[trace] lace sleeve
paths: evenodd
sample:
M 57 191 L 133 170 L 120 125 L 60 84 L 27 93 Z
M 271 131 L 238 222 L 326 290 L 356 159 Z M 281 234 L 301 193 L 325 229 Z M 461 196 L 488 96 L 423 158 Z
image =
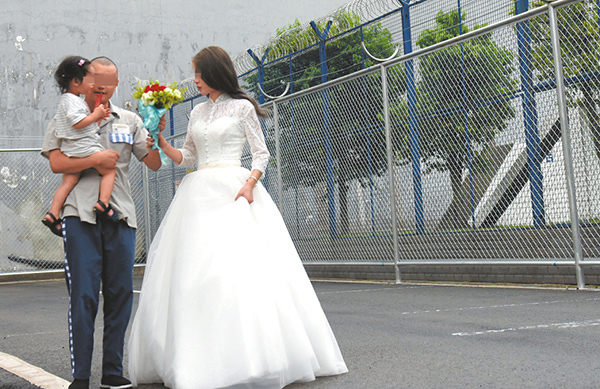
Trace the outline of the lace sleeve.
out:
M 197 158 L 196 147 L 193 140 L 192 133 L 191 129 L 194 123 L 198 116 L 199 106 L 197 106 L 191 111 L 190 119 L 188 125 L 186 139 L 182 149 L 178 149 L 182 154 L 182 159 L 180 163 L 174 165 L 181 167 L 192 167 L 196 162 Z
M 248 103 L 246 111 L 241 120 L 241 123 L 245 134 L 251 149 L 252 157 L 252 170 L 260 170 L 264 175 L 269 160 L 270 154 L 267 148 L 263 132 L 253 105 L 249 104 Z

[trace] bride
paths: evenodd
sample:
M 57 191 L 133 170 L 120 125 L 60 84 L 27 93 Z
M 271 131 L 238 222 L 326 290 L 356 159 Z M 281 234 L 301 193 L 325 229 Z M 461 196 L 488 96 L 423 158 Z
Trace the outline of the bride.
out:
M 257 103 L 240 89 L 232 62 L 226 51 L 211 45 L 194 56 L 195 82 L 201 94 L 209 96 L 208 101 L 195 107 L 191 114 L 184 149 L 174 149 L 159 135 L 159 145 L 178 166 L 189 167 L 198 164 L 198 169 L 187 175 L 181 184 L 158 230 L 150 248 L 138 309 L 132 327 L 128 350 L 130 375 L 134 384 L 161 382 L 171 388 L 281 388 L 290 383 L 310 381 L 316 377 L 345 373 L 347 369 L 335 338 L 277 208 L 259 180 L 268 163 L 269 155 L 257 116 L 266 116 Z M 252 171 L 241 167 L 240 159 L 246 140 L 252 151 Z

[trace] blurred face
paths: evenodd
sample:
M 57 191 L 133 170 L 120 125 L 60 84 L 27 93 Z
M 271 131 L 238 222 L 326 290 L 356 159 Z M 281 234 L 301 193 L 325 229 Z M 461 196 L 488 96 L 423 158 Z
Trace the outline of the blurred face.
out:
M 70 92 L 71 92 L 77 95 L 87 95 L 94 88 L 95 74 L 95 69 L 91 64 L 88 68 L 88 72 L 83 78 L 81 82 L 77 80 L 72 80 L 71 83 Z
M 194 80 L 197 87 L 200 93 L 205 96 L 210 94 L 210 98 L 214 101 L 215 100 L 220 96 L 221 92 L 214 89 L 208 86 L 204 81 L 201 76 L 201 74 L 199 70 L 198 70 L 194 67 L 195 72 L 195 76 Z
M 104 65 L 94 61 L 93 66 L 95 71 L 93 88 L 91 88 L 90 92 L 86 94 L 86 100 L 89 105 L 93 106 L 98 95 L 102 95 L 102 103 L 106 106 L 108 106 L 108 101 L 112 96 L 118 84 L 118 75 L 117 68 L 112 65 Z

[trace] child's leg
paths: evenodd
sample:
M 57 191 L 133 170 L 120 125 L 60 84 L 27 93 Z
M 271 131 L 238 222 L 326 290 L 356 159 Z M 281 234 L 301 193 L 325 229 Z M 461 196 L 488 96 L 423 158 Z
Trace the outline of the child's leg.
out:
M 112 192 L 114 185 L 116 174 L 116 169 L 112 169 L 102 175 L 100 184 L 100 188 L 99 199 L 106 204 L 109 202 Z
M 54 194 L 50 210 L 51 213 L 57 217 L 58 216 L 63 205 L 68 195 L 77 183 L 81 174 L 77 173 L 75 174 L 63 174 L 63 178 L 61 184 Z M 50 220 L 48 215 L 45 217 Z
M 108 205 L 113 189 L 116 176 L 116 169 L 99 169 L 102 175 L 100 183 L 99 200 L 103 203 Z M 110 210 L 108 213 L 108 217 L 112 217 L 114 211 Z

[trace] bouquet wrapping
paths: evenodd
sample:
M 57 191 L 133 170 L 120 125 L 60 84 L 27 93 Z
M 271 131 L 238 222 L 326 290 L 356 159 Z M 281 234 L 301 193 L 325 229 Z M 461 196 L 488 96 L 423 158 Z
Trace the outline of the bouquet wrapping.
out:
M 178 89 L 176 81 L 168 86 L 160 85 L 159 80 L 152 80 L 145 86 L 139 81 L 132 98 L 139 99 L 138 110 L 144 119 L 143 125 L 148 131 L 154 141 L 153 149 L 158 149 L 160 156 L 163 165 L 168 163 L 168 158 L 158 144 L 158 136 L 160 132 L 158 126 L 160 119 L 173 105 L 182 101 L 184 97 L 185 89 Z

